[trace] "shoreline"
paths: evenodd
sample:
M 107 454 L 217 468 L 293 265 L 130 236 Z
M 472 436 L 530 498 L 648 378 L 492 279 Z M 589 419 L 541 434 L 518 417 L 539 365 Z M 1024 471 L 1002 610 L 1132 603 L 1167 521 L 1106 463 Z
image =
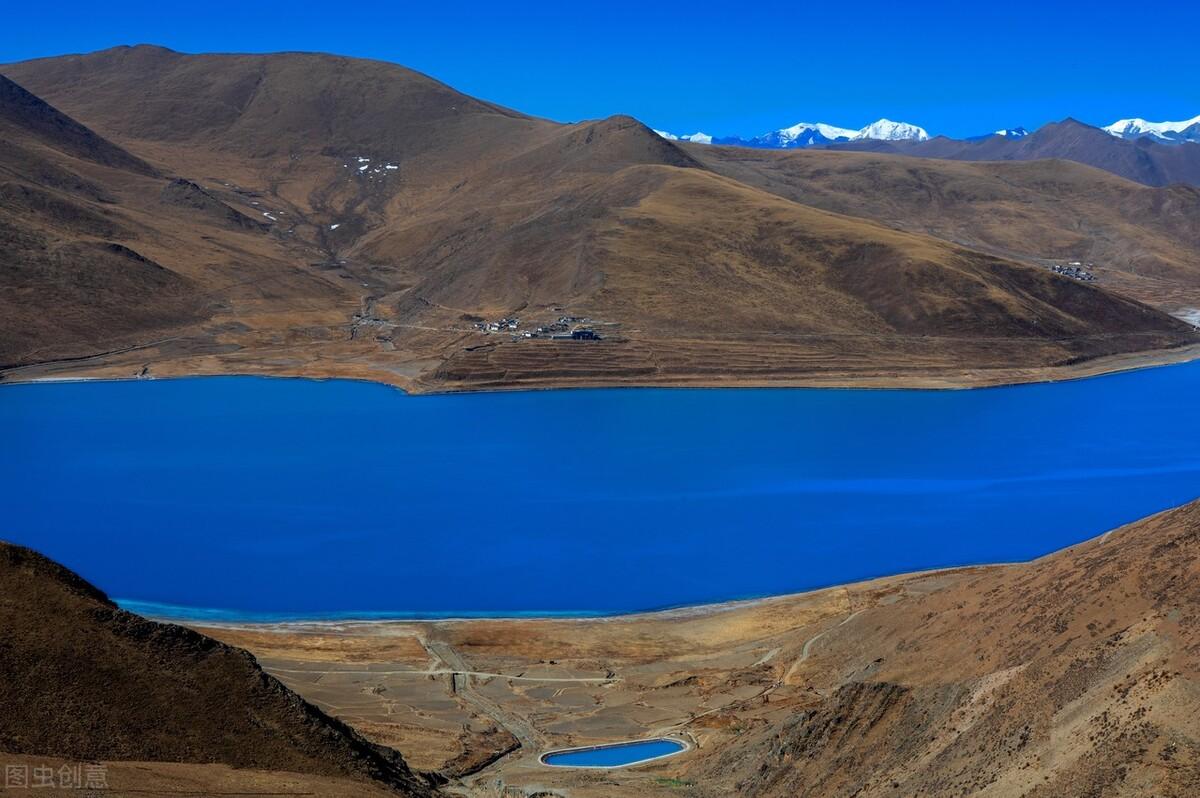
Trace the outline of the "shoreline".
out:
M 393 379 L 399 375 L 368 370 L 343 371 L 318 367 L 293 371 L 258 369 L 122 376 L 104 373 L 89 377 L 87 371 L 103 372 L 114 367 L 87 369 L 77 374 L 68 368 L 61 376 L 9 376 L 16 372 L 43 367 L 43 363 L 18 366 L 0 372 L 0 386 L 88 383 L 133 382 L 223 378 L 251 378 L 321 382 L 342 381 L 379 385 L 412 397 L 421 397 L 608 390 L 824 390 L 853 391 L 962 391 L 1059 384 L 1186 364 L 1200 361 L 1200 343 L 1172 348 L 1104 356 L 1066 365 L 963 370 L 947 376 L 893 374 L 846 377 L 833 374 L 800 378 L 727 380 L 719 378 L 667 379 L 660 382 L 567 381 L 525 384 L 432 387 L 413 378 Z
M 1131 525 L 1159 517 L 1193 501 L 1188 501 L 1163 509 L 1126 524 L 1122 524 L 1080 541 L 1039 555 L 1030 559 L 947 566 L 880 575 L 798 591 L 661 608 L 604 614 L 552 614 L 505 615 L 465 614 L 417 618 L 394 617 L 336 618 L 316 616 L 307 619 L 263 620 L 212 619 L 146 615 L 149 619 L 169 623 L 217 629 L 290 632 L 303 631 L 327 631 L 341 627 L 364 627 L 398 625 L 549 622 L 570 623 L 610 623 L 672 620 L 708 617 L 723 612 L 732 612 L 773 603 L 786 603 L 832 591 L 876 586 L 961 572 L 984 571 L 1030 565 L 1080 547 L 1104 545 L 1111 536 Z M 120 599 L 110 597 L 122 610 L 127 609 Z M 149 607 L 153 602 L 140 602 Z
M 958 565 L 887 574 L 791 592 L 650 609 L 605 613 L 531 611 L 527 614 L 449 613 L 443 616 L 406 617 L 402 615 L 382 615 L 372 618 L 369 612 L 361 615 L 296 617 L 276 620 L 245 618 L 207 618 L 202 615 L 158 615 L 148 610 L 155 606 L 202 612 L 206 609 L 111 598 L 121 609 L 159 622 L 218 629 L 290 632 L 355 627 L 369 628 L 373 626 L 535 622 L 550 623 L 616 623 L 634 621 L 657 621 L 707 617 L 725 612 L 732 612 L 775 602 L 785 603 L 825 592 L 966 571 L 980 571 L 1028 564 L 1068 549 L 1104 538 L 1110 531 L 1030 560 Z
M 662 736 L 644 739 L 553 749 L 541 753 L 536 760 L 544 767 L 591 770 L 610 770 L 620 768 L 635 767 L 688 753 L 695 747 L 691 742 L 681 737 Z M 668 742 L 681 746 L 677 750 L 623 764 L 607 765 L 556 765 L 545 760 L 549 757 L 566 754 L 590 752 L 621 748 L 629 748 L 656 742 Z

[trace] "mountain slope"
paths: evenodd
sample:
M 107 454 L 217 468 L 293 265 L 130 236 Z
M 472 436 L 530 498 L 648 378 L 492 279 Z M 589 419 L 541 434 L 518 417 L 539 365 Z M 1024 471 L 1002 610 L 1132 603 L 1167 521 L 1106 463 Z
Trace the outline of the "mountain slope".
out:
M 800 689 L 790 711 L 773 710 L 766 722 L 743 720 L 739 734 L 708 742 L 719 751 L 685 770 L 687 777 L 751 798 L 803 795 L 876 797 L 881 796 L 1118 796 L 1149 795 L 1184 798 L 1200 791 L 1200 587 L 1200 502 L 1141 521 L 1035 562 L 947 576 L 945 587 L 894 599 L 856 613 L 828 631 L 782 678 Z M 797 657 L 803 642 L 795 640 L 779 657 Z
M 373 780 L 392 786 L 400 795 L 427 796 L 434 792 L 424 779 L 411 772 L 397 752 L 368 743 L 345 725 L 330 718 L 263 673 L 251 655 L 181 627 L 154 623 L 118 609 L 105 595 L 73 573 L 27 549 L 0 542 L 0 618 L 4 643 L 0 648 L 0 698 L 7 709 L 0 717 L 0 749 L 8 754 L 43 755 L 78 760 L 122 760 L 206 763 Z
M 1134 303 L 1119 304 L 1075 281 L 1059 281 L 1046 272 L 1024 268 L 945 243 L 805 207 L 746 187 L 732 180 L 696 171 L 662 173 L 663 182 L 632 208 L 622 212 L 602 243 L 610 264 L 629 263 L 628 273 L 610 265 L 615 277 L 605 284 L 616 305 L 647 303 L 638 315 L 650 324 L 708 326 L 715 331 L 727 325 L 767 333 L 888 333 L 1004 337 L 1011 336 L 1056 339 L 1099 332 L 1109 334 L 1154 329 L 1154 317 Z M 701 322 L 705 308 L 683 305 L 695 280 L 728 297 L 755 295 L 754 304 L 723 301 Z M 625 286 L 625 280 L 654 281 L 649 290 Z M 1090 316 L 1097 303 L 1105 303 L 1102 322 Z M 797 295 L 807 298 L 803 306 L 794 302 Z
M 215 339 L 220 328 L 210 326 L 213 315 L 237 306 L 248 308 L 266 298 L 289 307 L 294 319 L 315 305 L 337 312 L 346 288 L 310 269 L 285 230 L 266 235 L 260 202 L 222 186 L 223 200 L 189 181 L 173 182 L 160 166 L 152 166 L 8 81 L 0 124 L 6 143 L 0 150 L 0 327 L 0 367 L 37 362 L 74 362 L 80 358 L 109 357 L 102 353 L 145 352 L 152 357 L 166 346 L 199 353 L 228 346 Z
M 3 72 L 44 99 L 84 120 L 103 134 L 129 140 L 190 142 L 262 157 L 329 148 L 348 154 L 390 154 L 408 159 L 441 147 L 446 140 L 458 142 L 473 138 L 483 142 L 505 125 L 520 129 L 545 124 L 497 106 L 470 98 L 428 77 L 392 64 L 311 53 L 282 53 L 266 58 L 254 55 L 187 55 L 156 46 L 119 47 L 83 56 L 66 56 L 7 65 Z M 121 97 L 125 107 L 113 106 L 111 97 Z
M 824 151 L 779 153 L 725 148 L 690 148 L 712 170 L 810 206 L 869 219 L 1045 267 L 1050 262 L 1088 261 L 1099 283 L 1168 310 L 1200 306 L 1200 189 L 1188 186 L 1150 188 L 1128 182 L 1105 172 L 1067 161 L 967 163 L 872 154 Z
M 553 227 L 540 213 L 532 230 L 517 219 L 482 237 L 431 268 L 417 292 L 437 304 L 463 307 L 477 301 L 476 267 L 494 253 L 522 252 L 516 275 L 495 264 L 492 281 L 513 287 L 515 301 L 539 272 L 573 276 L 532 300 L 531 304 L 554 297 L 572 297 L 571 306 L 596 319 L 636 320 L 639 337 L 621 350 L 606 352 L 600 347 L 553 349 L 507 344 L 465 348 L 444 362 L 438 375 L 451 383 L 534 384 L 549 366 L 560 381 L 585 381 L 600 372 L 612 380 L 645 380 L 657 375 L 683 381 L 693 374 L 732 379 L 761 379 L 768 374 L 871 374 L 885 362 L 898 369 L 917 361 L 928 375 L 968 362 L 992 369 L 1027 358 L 1062 362 L 1093 357 L 1117 343 L 1137 349 L 1157 345 L 1175 336 L 1176 323 L 1162 325 L 1156 314 L 1080 283 L 940 241 L 809 208 L 701 170 L 631 166 L 562 211 L 562 227 Z M 593 360 L 603 352 L 609 360 L 602 365 Z
M 6 137 L 25 133 L 45 144 L 66 154 L 107 166 L 124 169 L 145 174 L 154 174 L 152 167 L 73 120 L 4 76 L 0 74 L 0 129 L 5 129 Z
M 8 79 L 0 76 L 0 135 L 6 142 L 0 153 L 0 317 L 0 364 L 10 364 L 32 356 L 72 355 L 95 348 L 100 341 L 110 348 L 120 347 L 128 336 L 150 332 L 159 334 L 202 319 L 206 312 L 191 281 L 136 251 L 137 225 L 118 209 L 117 186 L 152 184 L 159 176 L 153 167 L 63 114 Z

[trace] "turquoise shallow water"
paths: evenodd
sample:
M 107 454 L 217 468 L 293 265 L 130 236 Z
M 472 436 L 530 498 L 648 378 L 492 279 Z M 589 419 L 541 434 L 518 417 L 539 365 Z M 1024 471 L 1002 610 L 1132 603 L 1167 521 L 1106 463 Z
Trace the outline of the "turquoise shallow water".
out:
M 1200 495 L 1200 364 L 1186 364 L 1065 383 L 965 391 L 748 390 L 585 390 L 412 397 L 376 384 L 239 377 L 0 386 L 0 537 L 40 549 L 137 608 L 167 615 L 257 619 L 611 613 L 781 593 L 916 569 L 1032 558 Z
M 678 753 L 685 749 L 681 743 L 665 739 L 657 739 L 551 754 L 543 756 L 543 762 L 548 765 L 564 767 L 617 767 L 630 765 Z

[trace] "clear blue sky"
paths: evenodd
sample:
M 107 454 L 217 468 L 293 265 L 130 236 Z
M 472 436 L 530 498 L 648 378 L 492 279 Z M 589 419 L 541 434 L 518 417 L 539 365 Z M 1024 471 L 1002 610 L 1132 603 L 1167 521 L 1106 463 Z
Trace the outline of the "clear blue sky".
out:
M 922 125 L 932 132 L 962 137 L 1018 124 L 1031 128 L 1068 115 L 1098 125 L 1126 116 L 1175 120 L 1200 115 L 1200 3 L 1107 3 L 1102 0 L 972 2 L 847 0 L 822 3 L 726 3 L 710 9 L 698 3 L 599 1 L 515 4 L 456 2 L 267 3 L 263 2 L 107 2 L 65 0 L 49 5 L 9 3 L 0 32 L 0 62 L 137 43 L 156 43 L 186 52 L 313 50 L 394 61 L 429 74 L 467 93 L 527 112 L 566 121 L 628 112 L 655 127 L 680 133 L 755 134 L 804 120 L 859 127 L 881 116 Z

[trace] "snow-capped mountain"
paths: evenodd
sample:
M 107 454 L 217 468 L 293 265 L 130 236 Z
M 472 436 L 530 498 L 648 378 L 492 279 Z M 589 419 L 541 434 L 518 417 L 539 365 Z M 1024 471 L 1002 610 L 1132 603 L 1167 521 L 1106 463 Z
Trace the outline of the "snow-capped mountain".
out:
M 766 148 L 786 148 L 805 147 L 841 141 L 849 141 L 857 135 L 858 131 L 834 126 L 823 123 L 800 122 L 795 125 L 770 132 L 746 141 L 721 140 L 717 143 L 740 143 L 744 146 L 750 146 Z
M 1200 142 L 1200 115 L 1191 119 L 1174 122 L 1152 122 L 1139 118 L 1122 119 L 1102 129 L 1114 136 L 1125 139 L 1149 138 L 1163 143 Z
M 996 137 L 1013 140 L 1024 138 L 1031 133 L 1023 127 L 1015 127 L 996 130 L 985 134 L 967 137 L 963 141 L 972 142 L 981 142 Z
M 687 141 L 705 144 L 713 144 L 713 136 L 700 132 L 678 136 L 665 131 L 657 130 L 653 131 L 660 136 L 669 140 L 674 140 Z
M 900 122 L 895 122 L 885 119 L 881 119 L 857 131 L 856 140 L 911 141 L 924 141 L 930 137 L 924 129 L 911 124 Z
M 780 148 L 784 149 L 817 146 L 860 140 L 923 141 L 930 137 L 924 129 L 911 124 L 881 119 L 876 122 L 857 130 L 821 123 L 800 122 L 790 127 L 780 129 L 748 139 L 736 136 L 714 138 L 705 134 L 699 133 L 688 136 L 677 136 L 665 131 L 654 131 L 666 139 L 762 148 Z
M 850 139 L 854 138 L 859 131 L 834 126 L 823 123 L 806 123 L 802 122 L 790 127 L 775 132 L 786 138 L 794 139 L 809 131 L 829 140 Z

